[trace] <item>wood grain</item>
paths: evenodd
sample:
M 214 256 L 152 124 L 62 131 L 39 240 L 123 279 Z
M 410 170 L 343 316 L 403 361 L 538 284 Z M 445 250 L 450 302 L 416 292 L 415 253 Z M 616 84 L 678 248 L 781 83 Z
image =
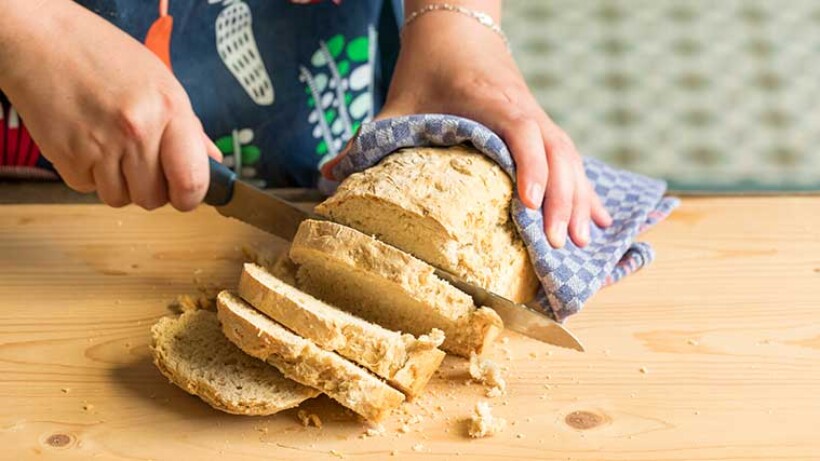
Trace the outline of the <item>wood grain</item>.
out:
M 479 385 L 466 386 L 466 363 L 449 357 L 424 397 L 404 407 L 408 413 L 424 416 L 405 435 L 396 431 L 408 416 L 399 412 L 387 422 L 387 436 L 360 439 L 365 426 L 329 400 L 320 398 L 305 404 L 325 421 L 323 429 L 301 427 L 293 410 L 261 419 L 222 414 L 171 385 L 152 367 L 147 348 L 149 327 L 178 293 L 196 293 L 194 278 L 223 287 L 236 284 L 245 244 L 275 254 L 284 243 L 205 208 L 185 216 L 165 209 L 149 214 L 133 208 L 110 210 L 98 205 L 0 205 L 0 459 L 221 459 L 337 459 L 332 450 L 350 460 L 382 460 L 396 450 L 395 458 L 468 459 L 687 460 L 820 460 L 820 197 L 780 198 L 688 199 L 672 218 L 644 236 L 657 248 L 658 260 L 646 270 L 602 291 L 568 326 L 585 342 L 586 354 L 556 349 L 508 332 L 508 344 L 499 344 L 491 355 L 508 369 L 509 395 L 490 400 L 495 413 L 511 422 L 506 431 L 494 438 L 467 440 L 463 421 L 484 392 Z

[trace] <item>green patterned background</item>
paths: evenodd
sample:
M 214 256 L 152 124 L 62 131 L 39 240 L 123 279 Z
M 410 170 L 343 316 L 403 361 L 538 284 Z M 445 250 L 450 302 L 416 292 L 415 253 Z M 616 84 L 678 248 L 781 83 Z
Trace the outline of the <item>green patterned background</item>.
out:
M 647 174 L 667 178 L 672 189 L 715 191 L 792 191 L 820 189 L 820 25 L 820 0 L 507 0 L 505 4 L 503 25 L 518 61 L 536 97 L 551 116 L 570 133 L 583 153 Z

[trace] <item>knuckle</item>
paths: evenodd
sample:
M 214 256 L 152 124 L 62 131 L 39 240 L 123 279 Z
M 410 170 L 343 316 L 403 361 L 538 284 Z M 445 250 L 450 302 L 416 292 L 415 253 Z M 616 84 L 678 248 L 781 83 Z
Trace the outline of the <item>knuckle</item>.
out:
M 150 127 L 140 109 L 135 107 L 122 107 L 117 114 L 117 121 L 121 132 L 126 140 L 138 143 L 144 142 L 149 135 Z
M 165 113 L 170 114 L 175 114 L 184 109 L 190 107 L 190 103 L 185 91 L 177 81 L 174 80 L 169 82 L 159 91 L 160 101 L 161 106 Z
M 514 133 L 520 134 L 525 133 L 529 134 L 538 132 L 538 124 L 534 117 L 519 108 L 513 107 L 508 107 L 501 112 L 501 117 L 504 122 L 505 130 L 507 135 L 511 135 Z
M 103 195 L 99 198 L 107 205 L 114 208 L 121 208 L 129 204 L 130 202 L 128 198 L 122 195 L 111 196 Z
M 83 181 L 79 180 L 69 177 L 63 176 L 63 180 L 69 188 L 81 193 L 85 194 L 90 193 L 95 191 L 95 187 L 93 183 L 88 181 Z
M 172 179 L 172 184 L 178 198 L 183 201 L 190 201 L 206 191 L 207 186 L 207 181 L 204 177 L 200 177 L 190 173 L 184 174 Z
M 151 211 L 161 207 L 165 204 L 165 202 L 155 197 L 140 197 L 133 199 L 133 203 L 138 206 L 146 210 Z

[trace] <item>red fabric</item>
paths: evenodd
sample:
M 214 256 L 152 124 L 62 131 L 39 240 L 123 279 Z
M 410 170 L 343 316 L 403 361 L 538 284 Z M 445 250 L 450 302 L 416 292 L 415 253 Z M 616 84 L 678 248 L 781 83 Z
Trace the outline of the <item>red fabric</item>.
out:
M 47 179 L 57 179 L 58 177 L 52 169 L 46 168 L 49 162 L 41 161 L 40 151 L 23 122 L 4 94 L 0 93 L 0 178 Z

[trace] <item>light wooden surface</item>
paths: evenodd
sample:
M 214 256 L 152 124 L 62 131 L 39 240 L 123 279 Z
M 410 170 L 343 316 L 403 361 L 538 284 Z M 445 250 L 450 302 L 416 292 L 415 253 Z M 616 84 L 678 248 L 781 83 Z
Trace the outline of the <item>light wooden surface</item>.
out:
M 148 459 L 165 460 L 336 459 L 373 460 L 411 458 L 461 459 L 693 460 L 779 460 L 820 459 L 820 198 L 805 198 L 689 199 L 670 219 L 644 236 L 657 248 L 658 260 L 649 268 L 598 294 L 582 313 L 568 322 L 589 350 L 581 353 L 552 348 L 512 333 L 490 354 L 508 368 L 509 395 L 490 400 L 495 413 L 511 423 L 501 436 L 468 441 L 463 420 L 483 393 L 479 385 L 465 386 L 465 362 L 449 358 L 421 401 L 406 405 L 408 413 L 424 416 L 404 434 L 395 431 L 408 416 L 399 412 L 387 422 L 387 436 L 360 439 L 365 427 L 326 398 L 305 405 L 325 421 L 323 429 L 301 427 L 293 410 L 265 419 L 231 416 L 216 411 L 168 383 L 151 365 L 147 348 L 149 328 L 176 294 L 195 292 L 193 279 L 231 287 L 237 278 L 244 243 L 274 253 L 282 243 L 206 208 L 186 216 L 165 210 L 150 214 L 134 209 L 110 210 L 97 205 L 0 206 L 0 459 Z

